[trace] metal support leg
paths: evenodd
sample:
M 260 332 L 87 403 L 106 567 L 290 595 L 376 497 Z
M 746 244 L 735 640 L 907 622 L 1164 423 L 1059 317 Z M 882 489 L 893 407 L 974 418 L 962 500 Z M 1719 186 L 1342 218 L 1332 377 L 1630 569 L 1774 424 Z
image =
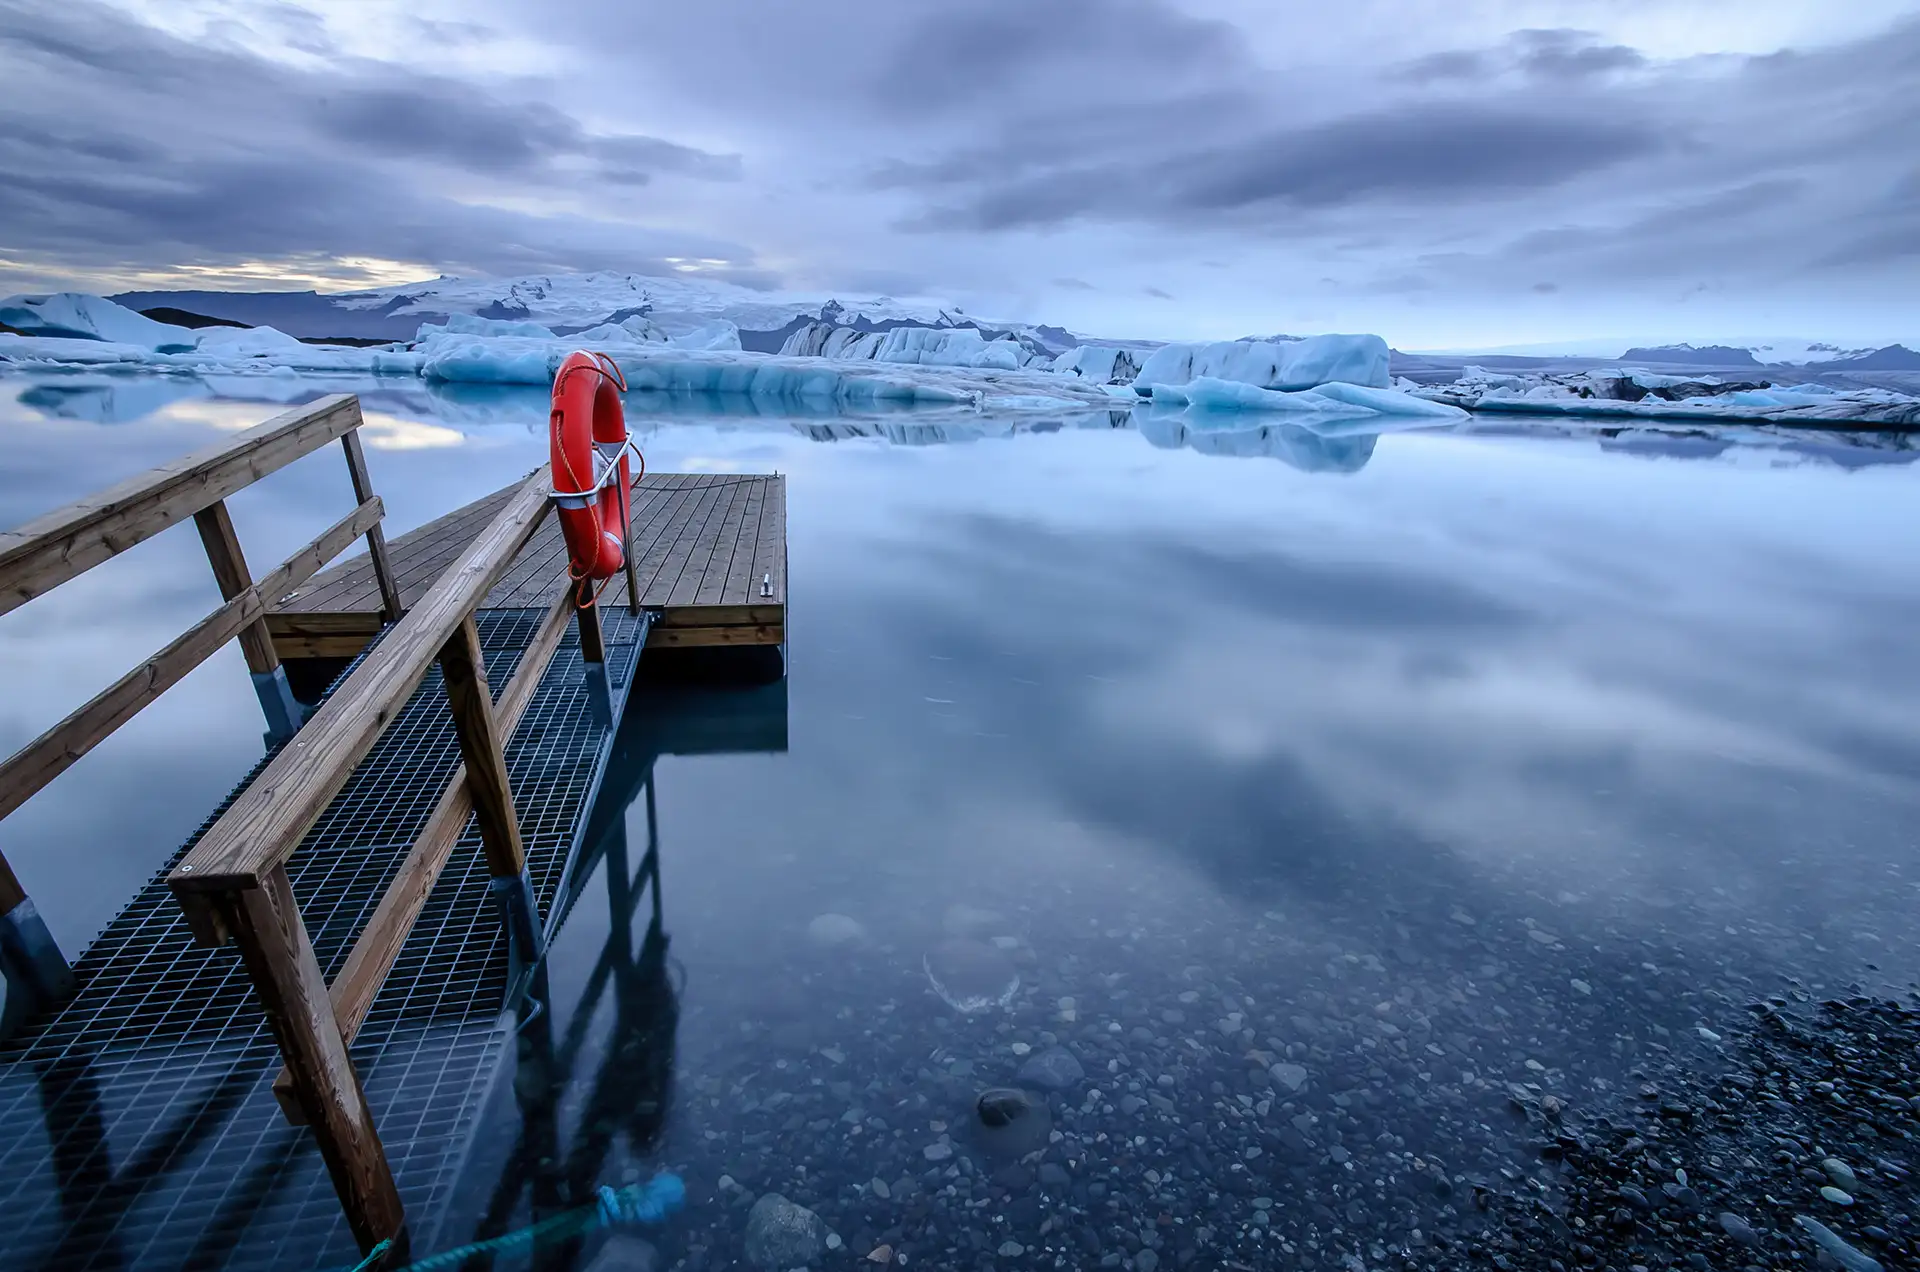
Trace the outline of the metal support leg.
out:
M 489 888 L 501 910 L 502 922 L 509 933 L 511 964 L 516 968 L 529 966 L 539 960 L 543 951 L 533 892 L 528 871 L 524 867 L 517 876 L 494 876 L 489 883 Z
M 31 898 L 23 898 L 6 914 L 0 917 L 0 972 L 4 973 L 8 988 L 4 1023 L 0 1023 L 0 1032 L 8 1032 L 29 1016 L 61 1000 L 72 987 L 72 971 Z
M 267 739 L 270 744 L 284 740 L 297 731 L 305 717 L 305 711 L 294 697 L 284 666 L 277 665 L 269 671 L 250 674 L 267 723 Z
M 606 662 L 584 662 L 584 676 L 592 717 L 596 726 L 603 729 L 611 729 L 613 722 L 612 691 Z

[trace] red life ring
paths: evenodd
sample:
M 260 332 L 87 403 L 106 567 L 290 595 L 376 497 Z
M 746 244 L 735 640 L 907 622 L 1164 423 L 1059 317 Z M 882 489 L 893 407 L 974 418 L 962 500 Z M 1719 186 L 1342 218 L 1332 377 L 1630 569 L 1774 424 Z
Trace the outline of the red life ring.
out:
M 617 366 L 606 355 L 577 351 L 568 355 L 559 369 L 552 388 L 550 427 L 552 476 L 557 514 L 569 552 L 569 571 L 574 579 L 598 581 L 610 578 L 624 567 L 630 515 L 629 437 L 619 394 L 627 388 Z M 608 473 L 617 464 L 617 476 Z

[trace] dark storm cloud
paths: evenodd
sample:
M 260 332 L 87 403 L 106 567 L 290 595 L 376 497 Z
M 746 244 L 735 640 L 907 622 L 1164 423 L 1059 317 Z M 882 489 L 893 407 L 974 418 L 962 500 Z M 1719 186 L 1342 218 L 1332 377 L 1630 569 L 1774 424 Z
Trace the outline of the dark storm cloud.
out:
M 1243 61 L 1243 34 L 1226 22 L 1195 17 L 1156 0 L 1055 0 L 1043 5 L 1024 0 L 977 0 L 961 6 L 935 5 L 922 9 L 889 50 L 868 91 L 877 106 L 911 102 L 917 107 L 977 102 L 1001 93 L 1030 91 L 1039 82 L 1072 83 L 1089 76 L 1117 77 L 1142 69 L 1161 75 L 1201 68 L 1231 66 Z
M 535 216 L 441 196 L 433 172 L 457 174 L 463 181 L 536 181 L 547 190 L 648 183 L 657 177 L 736 181 L 741 160 L 643 135 L 595 132 L 546 102 L 500 97 L 474 84 L 350 60 L 312 71 L 266 61 L 231 44 L 189 43 L 92 3 L 44 6 L 0 0 L 0 106 L 9 121 L 0 134 L 0 254 L 39 256 L 87 267 L 350 255 L 421 261 L 453 269 L 514 273 L 559 268 L 616 268 L 670 273 L 669 256 L 747 261 L 749 250 L 699 233 L 661 233 L 577 216 Z M 748 266 L 739 280 L 765 286 L 768 276 Z
M 920 223 L 926 228 L 996 230 L 1053 223 L 1111 210 L 1176 219 L 1194 212 L 1240 213 L 1267 208 L 1321 208 L 1386 200 L 1429 201 L 1469 195 L 1479 200 L 1490 191 L 1543 188 L 1659 149 L 1667 143 L 1658 131 L 1632 122 L 1550 117 L 1515 106 L 1506 110 L 1478 107 L 1414 105 L 1407 108 L 1272 133 L 1194 155 L 1168 155 L 1148 166 L 1118 160 L 992 187 L 970 204 L 935 209 Z
M 1534 75 L 1563 81 L 1644 68 L 1649 59 L 1639 50 L 1623 45 L 1602 43 L 1590 32 L 1558 28 L 1517 30 L 1503 43 L 1492 48 L 1447 50 L 1423 56 L 1394 69 L 1394 73 L 1424 84 L 1451 81 L 1484 81 L 1506 74 Z

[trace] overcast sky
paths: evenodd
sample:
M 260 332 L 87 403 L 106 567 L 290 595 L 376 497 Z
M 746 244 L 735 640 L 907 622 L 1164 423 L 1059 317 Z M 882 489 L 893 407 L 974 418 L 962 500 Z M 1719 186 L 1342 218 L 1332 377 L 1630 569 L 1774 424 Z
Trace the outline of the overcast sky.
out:
M 1920 339 L 1920 0 L 899 0 L 870 4 L 739 0 L 0 0 L 0 291 L 53 286 L 361 286 L 445 273 L 701 270 L 752 286 L 948 297 L 980 313 L 1115 335 L 1223 337 L 1261 332 L 1376 330 L 1404 349 L 1609 337 L 1708 339 L 1782 334 L 1855 343 Z

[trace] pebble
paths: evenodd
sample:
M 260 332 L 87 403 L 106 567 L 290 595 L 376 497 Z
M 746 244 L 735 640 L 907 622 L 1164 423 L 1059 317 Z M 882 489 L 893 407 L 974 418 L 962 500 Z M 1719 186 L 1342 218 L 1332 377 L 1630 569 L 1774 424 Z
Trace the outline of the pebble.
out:
M 997 1252 L 1000 1257 L 1007 1258 L 1016 1258 L 1025 1254 L 1025 1247 L 1017 1241 L 1007 1240 L 1000 1245 Z
M 1573 978 L 1570 982 L 1572 989 L 1577 993 L 1583 996 L 1588 996 L 1592 994 L 1592 986 L 1587 982 L 1578 978 Z
M 1857 1177 L 1854 1172 L 1845 1162 L 1833 1157 L 1827 1157 L 1821 1161 L 1820 1166 L 1835 1186 L 1848 1191 L 1856 1191 L 1859 1186 Z
M 1298 1093 L 1306 1083 L 1309 1075 L 1306 1068 L 1298 1064 L 1287 1062 L 1280 1062 L 1271 1066 L 1268 1072 L 1276 1083 L 1290 1093 Z
M 882 1265 L 892 1263 L 894 1256 L 894 1251 L 891 1245 L 883 1244 L 876 1247 L 865 1256 L 867 1261 Z
M 1020 1085 L 1046 1091 L 1067 1091 L 1085 1079 L 1085 1071 L 1079 1060 L 1064 1047 L 1051 1047 L 1027 1058 L 1016 1074 L 1016 1082 Z
M 931 1162 L 943 1162 L 953 1157 L 954 1149 L 950 1142 L 941 1141 L 927 1146 L 923 1150 L 924 1157 Z
M 1159 1256 L 1150 1248 L 1141 1250 L 1134 1256 L 1133 1265 L 1135 1272 L 1156 1272 L 1159 1265 Z
M 886 1181 L 877 1177 L 870 1181 L 869 1188 L 873 1194 L 883 1200 L 891 1200 L 891 1189 Z
M 1854 1204 L 1854 1198 L 1848 1193 L 1831 1185 L 1826 1185 L 1819 1189 L 1820 1195 L 1830 1203 L 1843 1207 L 1848 1207 Z
M 769 1272 L 804 1266 L 817 1260 L 825 1246 L 825 1225 L 817 1214 L 777 1193 L 766 1193 L 754 1203 L 748 1216 L 745 1246 L 749 1262 Z
M 1853 1247 L 1837 1234 L 1816 1220 L 1803 1216 L 1795 1216 L 1795 1222 L 1802 1227 L 1821 1248 L 1848 1272 L 1884 1272 L 1882 1264 Z
M 1719 1224 L 1724 1232 L 1733 1240 L 1748 1247 L 1759 1248 L 1761 1238 L 1754 1228 L 1739 1216 L 1729 1212 L 1722 1212 L 1718 1217 Z

